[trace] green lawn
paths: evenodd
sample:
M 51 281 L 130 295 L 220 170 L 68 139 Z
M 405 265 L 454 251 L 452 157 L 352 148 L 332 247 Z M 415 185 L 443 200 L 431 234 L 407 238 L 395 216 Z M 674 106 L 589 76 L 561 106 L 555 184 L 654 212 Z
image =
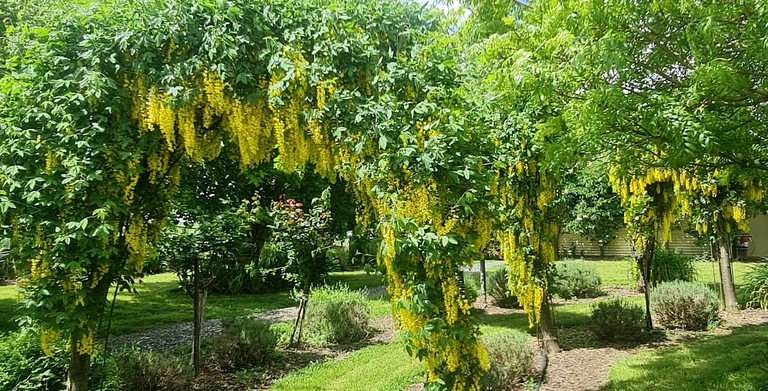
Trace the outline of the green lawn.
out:
M 329 361 L 308 366 L 293 373 L 275 383 L 271 390 L 298 391 L 332 391 L 353 390 L 402 391 L 421 377 L 423 372 L 422 366 L 417 360 L 410 357 L 400 343 L 392 343 L 369 346 L 353 352 L 341 359 Z
M 768 326 L 740 330 L 732 335 L 684 342 L 679 345 L 624 358 L 612 367 L 610 391 L 658 389 L 663 390 L 756 390 L 765 385 L 761 380 L 768 377 L 768 347 L 761 336 L 768 331 Z M 358 389 L 361 383 L 370 390 L 402 390 L 422 376 L 422 366 L 407 355 L 399 342 L 367 346 L 340 359 L 310 365 L 293 373 L 274 384 L 275 390 L 335 390 Z M 120 293 L 116 304 L 112 328 L 113 334 L 121 334 L 192 320 L 191 300 L 177 289 L 177 279 L 172 273 L 146 277 L 136 288 L 138 293 Z M 212 296 L 208 299 L 206 318 L 216 318 L 244 314 L 297 305 L 287 292 L 266 294 L 231 296 Z M 591 305 L 587 303 L 566 304 L 555 306 L 555 316 L 564 346 L 569 347 L 568 329 L 576 331 L 575 335 L 589 323 Z M 527 330 L 528 320 L 523 313 L 499 314 L 477 313 L 475 317 L 485 335 L 508 329 Z M 631 261 L 590 261 L 600 272 L 604 285 L 630 286 Z M 354 289 L 382 285 L 382 276 L 356 272 L 333 273 L 327 282 L 347 284 Z M 15 329 L 11 319 L 16 303 L 17 294 L 14 287 L 7 286 L 0 289 L 0 331 Z M 709 263 L 696 263 L 698 282 L 711 284 L 719 280 L 716 265 Z M 381 316 L 390 313 L 390 302 L 385 298 L 370 301 L 372 316 Z M 738 285 L 750 264 L 734 263 L 734 273 Z M 642 296 L 627 299 L 642 305 Z
M 193 308 L 191 298 L 178 290 L 178 279 L 172 272 L 145 277 L 141 283 L 135 285 L 137 293 L 119 292 L 112 319 L 111 333 L 116 335 L 140 331 L 193 320 Z M 206 303 L 206 318 L 221 318 L 231 316 L 240 316 L 280 308 L 295 306 L 297 303 L 288 292 L 232 296 L 210 295 Z M 16 315 L 17 301 L 17 292 L 15 286 L 1 286 L 0 291 L 0 331 L 16 330 L 16 325 L 13 319 Z M 375 286 L 383 284 L 381 275 L 374 275 L 359 271 L 333 273 L 329 279 L 329 283 L 344 283 L 355 289 L 361 289 L 367 286 Z M 389 313 L 389 303 L 385 300 L 375 300 L 371 303 L 373 316 L 381 316 Z
M 736 330 L 730 335 L 684 341 L 675 346 L 648 351 L 622 359 L 612 365 L 609 377 L 609 383 L 602 388 L 607 391 L 643 391 L 647 390 L 666 391 L 697 391 L 701 390 L 718 391 L 756 391 L 768 389 L 768 343 L 765 336 L 768 332 L 768 325 L 757 327 L 747 327 Z
M 16 329 L 16 324 L 14 320 L 16 315 L 18 293 L 15 286 L 0 286 L 0 332 Z

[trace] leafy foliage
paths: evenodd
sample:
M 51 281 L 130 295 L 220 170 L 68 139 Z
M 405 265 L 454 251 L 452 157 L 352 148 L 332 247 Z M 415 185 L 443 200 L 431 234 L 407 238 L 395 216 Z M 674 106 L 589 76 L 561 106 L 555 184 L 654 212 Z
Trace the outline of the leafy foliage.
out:
M 643 308 L 619 299 L 615 299 L 608 301 L 601 301 L 593 305 L 591 319 L 590 328 L 597 338 L 604 340 L 614 341 L 619 340 L 639 340 L 642 336 L 645 323 L 645 314 Z
M 306 321 L 309 338 L 318 344 L 346 344 L 359 342 L 365 338 L 369 332 L 370 311 L 364 293 L 357 291 L 353 291 L 344 285 L 324 286 L 313 290 L 308 304 Z
M 199 216 L 197 221 L 185 220 L 164 230 L 159 242 L 158 258 L 168 262 L 169 267 L 177 273 L 182 284 L 188 292 L 192 292 L 194 263 L 200 262 L 200 278 L 207 281 L 208 290 L 213 293 L 241 294 L 258 292 L 264 288 L 258 262 L 264 240 L 266 225 L 270 221 L 267 209 L 260 205 L 258 196 L 252 200 L 243 202 L 239 205 L 223 211 L 215 216 Z
M 595 241 L 607 243 L 615 238 L 615 232 L 623 226 L 623 211 L 620 200 L 612 191 L 607 173 L 606 165 L 598 161 L 594 161 L 578 167 L 564 176 L 563 181 L 563 188 L 560 196 L 567 214 L 567 219 L 563 227 L 565 231 L 577 234 Z
M 693 262 L 693 258 L 685 256 L 674 250 L 656 249 L 654 252 L 653 261 L 651 268 L 651 278 L 650 285 L 654 287 L 663 282 L 680 281 L 694 281 L 696 276 L 696 270 Z M 632 273 L 634 281 L 639 278 L 639 272 L 636 267 L 633 267 Z
M 67 356 L 62 341 L 57 341 L 45 349 L 52 349 L 45 354 L 39 332 L 31 328 L 27 328 L 17 332 L 0 335 L 0 376 L 0 389 L 5 390 L 32 391 L 57 391 L 66 389 L 64 382 L 66 375 Z
M 148 350 L 142 350 L 133 346 L 121 350 L 111 357 L 111 362 L 115 366 L 116 382 L 120 390 L 143 391 L 153 391 L 157 390 L 176 391 L 189 390 L 192 386 L 192 375 L 188 365 L 184 363 L 183 359 L 166 351 Z
M 656 316 L 661 324 L 667 327 L 680 328 L 686 330 L 704 330 L 715 322 L 718 318 L 719 301 L 716 294 L 707 287 L 703 285 L 690 282 L 678 281 L 660 283 L 651 293 L 652 305 Z
M 278 335 L 271 329 L 271 325 L 268 321 L 251 319 L 243 316 L 243 318 L 230 318 L 222 320 L 222 335 L 216 338 L 213 343 L 213 358 L 224 368 L 244 369 L 265 363 L 273 358 L 278 341 Z
M 575 298 L 587 298 L 599 296 L 603 294 L 600 288 L 601 284 L 601 279 L 598 270 L 594 265 L 581 261 L 565 261 L 557 263 L 552 285 L 552 293 L 566 299 Z
M 507 268 L 503 268 L 489 273 L 487 278 L 488 290 L 488 294 L 492 299 L 494 305 L 504 308 L 514 308 L 520 306 L 516 296 L 510 293 L 508 286 L 509 280 Z
M 484 390 L 515 390 L 523 380 L 530 376 L 533 370 L 533 350 L 528 341 L 527 335 L 521 332 L 510 330 L 485 336 L 483 340 L 488 350 L 491 364 L 489 371 L 484 378 Z
M 753 308 L 768 309 L 768 264 L 764 263 L 751 266 L 748 271 L 744 274 L 744 282 L 742 286 L 742 291 L 747 298 L 747 307 Z
M 338 269 L 339 265 L 336 255 L 339 245 L 331 230 L 331 215 L 329 210 L 330 192 L 326 189 L 321 197 L 314 200 L 308 212 L 303 209 L 304 205 L 293 200 L 279 201 L 273 203 L 271 214 L 273 221 L 273 231 L 272 242 L 286 258 L 286 264 L 280 267 L 285 277 L 294 283 L 295 287 L 301 290 L 305 293 L 309 293 L 310 287 L 320 282 L 323 277 L 329 273 Z

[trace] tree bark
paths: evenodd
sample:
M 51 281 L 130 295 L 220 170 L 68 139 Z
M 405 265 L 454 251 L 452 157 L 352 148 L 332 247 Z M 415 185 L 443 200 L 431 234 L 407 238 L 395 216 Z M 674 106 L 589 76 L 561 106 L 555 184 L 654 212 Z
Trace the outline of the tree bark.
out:
M 561 349 L 556 333 L 554 318 L 552 313 L 552 309 L 549 302 L 549 296 L 548 292 L 545 292 L 541 305 L 540 326 L 541 329 L 543 346 L 547 353 L 551 354 L 555 353 L 559 353 Z
M 201 289 L 199 277 L 199 259 L 196 259 L 194 266 L 194 274 L 193 278 L 194 282 L 194 291 L 193 295 L 194 307 L 193 343 L 192 352 L 192 362 L 196 379 L 200 375 L 201 367 L 201 354 L 200 350 L 201 346 L 202 330 L 202 310 Z
M 646 329 L 652 330 L 653 326 L 650 308 L 651 274 L 651 268 L 656 242 L 655 238 L 647 238 L 644 252 L 641 261 L 640 269 L 643 282 L 643 286 L 646 314 Z
M 480 262 L 480 288 L 483 299 L 484 304 L 487 305 L 487 290 L 486 267 L 486 261 L 484 257 L 482 258 Z
M 78 329 L 72 334 L 72 342 L 70 348 L 70 360 L 67 377 L 67 391 L 87 391 L 89 387 L 89 374 L 90 356 L 86 354 L 80 354 L 77 349 L 77 341 L 81 338 L 85 331 Z
M 739 311 L 735 289 L 731 261 L 731 255 L 729 249 L 730 241 L 727 235 L 719 235 L 716 245 L 716 250 L 712 252 L 717 258 L 719 265 L 724 306 L 726 311 Z

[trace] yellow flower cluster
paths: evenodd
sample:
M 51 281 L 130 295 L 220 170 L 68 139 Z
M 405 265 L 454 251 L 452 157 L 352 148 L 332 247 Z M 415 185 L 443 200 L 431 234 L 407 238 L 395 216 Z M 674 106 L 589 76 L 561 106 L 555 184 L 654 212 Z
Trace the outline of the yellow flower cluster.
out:
M 46 327 L 42 327 L 40 333 L 41 343 L 44 354 L 48 357 L 54 357 L 54 352 L 53 348 L 55 343 L 59 341 L 60 335 L 58 331 Z
M 89 327 L 83 334 L 81 339 L 77 343 L 76 348 L 79 354 L 85 354 L 91 356 L 95 356 L 98 352 L 97 347 L 95 341 L 95 334 L 94 329 Z
M 42 279 L 50 276 L 54 274 L 54 272 L 51 268 L 47 260 L 33 259 L 30 263 L 30 278 L 34 280 Z
M 135 215 L 130 221 L 127 228 L 125 238 L 128 249 L 128 257 L 126 261 L 126 267 L 130 270 L 137 272 L 141 272 L 147 255 L 147 229 L 143 217 L 139 215 Z

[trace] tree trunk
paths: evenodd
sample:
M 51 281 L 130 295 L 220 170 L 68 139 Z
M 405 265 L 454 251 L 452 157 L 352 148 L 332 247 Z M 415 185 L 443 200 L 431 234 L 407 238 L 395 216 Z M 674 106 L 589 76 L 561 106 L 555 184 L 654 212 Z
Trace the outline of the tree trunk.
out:
M 77 343 L 82 337 L 85 331 L 78 328 L 72 335 L 72 342 L 70 348 L 70 354 L 71 354 L 67 377 L 67 391 L 87 391 L 89 386 L 89 374 L 90 356 L 86 354 L 80 354 L 77 350 Z
M 656 241 L 655 238 L 647 238 L 645 248 L 641 261 L 640 269 L 643 282 L 643 286 L 646 314 L 646 327 L 649 331 L 653 329 L 650 307 L 651 275 L 651 266 L 655 249 L 655 245 Z
M 556 334 L 554 318 L 552 313 L 552 309 L 549 302 L 549 295 L 546 291 L 541 305 L 540 325 L 543 345 L 546 352 L 551 354 L 560 352 L 561 348 Z
M 192 362 L 196 379 L 200 375 L 201 367 L 201 354 L 200 350 L 201 346 L 202 330 L 202 299 L 199 272 L 199 259 L 196 259 L 194 266 L 194 274 L 193 278 L 194 282 L 194 291 L 193 295 L 194 307 L 193 343 L 192 352 Z
M 486 306 L 487 304 L 487 290 L 486 267 L 486 261 L 484 257 L 483 258 L 480 262 L 480 287 L 481 293 L 483 297 L 483 302 Z
M 729 249 L 730 241 L 727 235 L 720 235 L 716 244 L 716 248 L 713 253 L 716 257 L 719 264 L 721 282 L 721 286 L 725 308 L 726 311 L 738 311 L 738 304 L 736 296 L 731 261 L 731 255 Z

